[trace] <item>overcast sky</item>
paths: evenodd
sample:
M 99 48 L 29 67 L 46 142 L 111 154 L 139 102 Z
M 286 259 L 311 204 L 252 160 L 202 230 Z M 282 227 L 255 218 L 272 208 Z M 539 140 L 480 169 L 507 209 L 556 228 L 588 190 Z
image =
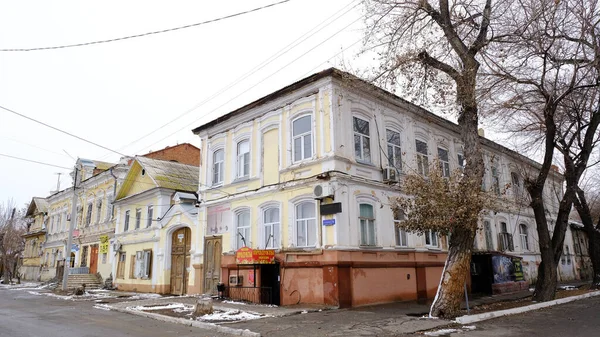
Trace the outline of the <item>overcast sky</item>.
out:
M 127 155 L 142 154 L 182 142 L 199 144 L 191 129 L 319 70 L 351 60 L 358 50 L 363 32 L 362 7 L 357 0 L 292 0 L 286 3 L 244 15 L 195 27 L 119 41 L 72 48 L 22 52 L 0 52 L 0 105 Z M 58 46 L 118 38 L 197 23 L 278 2 L 274 0 L 184 1 L 145 1 L 3 1 L 0 7 L 0 49 Z M 117 162 L 119 155 L 60 133 L 0 109 L 0 154 L 14 156 L 70 168 L 77 157 Z M 35 196 L 46 197 L 56 186 L 58 173 L 63 173 L 61 189 L 71 185 L 68 169 L 56 168 L 0 156 L 0 202 L 12 198 L 19 206 Z M 313 35 L 241 82 L 237 80 L 312 29 Z M 233 83 L 237 84 L 215 97 L 216 93 Z

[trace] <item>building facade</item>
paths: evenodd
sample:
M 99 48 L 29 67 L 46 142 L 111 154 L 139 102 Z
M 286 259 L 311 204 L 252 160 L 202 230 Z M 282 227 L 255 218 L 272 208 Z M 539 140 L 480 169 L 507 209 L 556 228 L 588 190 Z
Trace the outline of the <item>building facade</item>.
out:
M 347 73 L 334 69 L 328 69 L 299 81 L 195 129 L 194 133 L 200 137 L 203 165 L 200 169 L 199 222 L 204 225 L 204 293 L 214 293 L 217 282 L 221 281 L 230 287 L 259 287 L 271 289 L 275 304 L 322 303 L 345 307 L 393 301 L 433 298 L 446 257 L 446 239 L 429 230 L 421 236 L 401 229 L 403 216 L 392 211 L 390 197 L 402 195 L 399 182 L 406 173 L 428 174 L 428 166 L 436 158 L 446 174 L 465 165 L 458 126 Z M 515 152 L 481 137 L 486 169 L 484 188 L 496 192 L 499 211 L 484 213 L 474 246 L 478 250 L 500 251 L 521 256 L 527 266 L 527 279 L 536 279 L 539 260 L 533 215 L 527 204 L 522 182 L 524 175 L 534 171 L 538 164 Z M 236 264 L 235 252 L 242 247 L 275 250 L 275 266 L 249 266 Z M 563 182 L 560 174 L 554 171 L 549 179 L 559 185 Z M 557 203 L 549 206 L 549 219 L 556 213 Z M 548 201 L 554 191 L 547 190 Z
M 25 247 L 24 247 L 22 264 L 19 272 L 23 280 L 35 281 L 39 281 L 41 278 L 43 247 L 46 239 L 46 235 L 48 204 L 44 198 L 34 197 L 29 204 L 26 215 L 28 223 L 27 227 L 27 231 L 23 236 L 25 240 Z

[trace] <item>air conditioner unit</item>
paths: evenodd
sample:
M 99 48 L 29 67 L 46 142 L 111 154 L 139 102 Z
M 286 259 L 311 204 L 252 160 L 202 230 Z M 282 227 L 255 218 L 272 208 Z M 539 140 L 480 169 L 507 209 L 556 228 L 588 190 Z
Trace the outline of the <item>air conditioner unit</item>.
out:
M 314 187 L 313 191 L 313 195 L 314 199 L 322 199 L 327 197 L 331 197 L 334 195 L 334 191 L 331 185 L 329 184 L 319 184 Z
M 398 182 L 399 180 L 399 175 L 397 169 L 392 167 L 386 167 L 388 168 L 384 168 L 382 172 L 383 174 L 383 181 L 386 182 Z
M 229 285 L 232 286 L 242 286 L 243 282 L 243 276 L 239 275 L 231 275 L 233 276 L 229 276 Z

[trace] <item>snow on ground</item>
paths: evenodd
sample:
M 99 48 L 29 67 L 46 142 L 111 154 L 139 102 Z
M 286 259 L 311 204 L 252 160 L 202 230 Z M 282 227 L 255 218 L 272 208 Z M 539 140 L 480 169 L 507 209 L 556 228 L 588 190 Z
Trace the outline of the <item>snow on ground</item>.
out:
M 453 329 L 443 329 L 434 331 L 426 332 L 425 331 L 424 335 L 429 336 L 441 336 L 448 335 L 451 333 L 459 332 L 461 330 Z
M 133 295 L 128 298 L 129 299 L 133 300 L 134 299 L 149 299 L 162 298 L 162 295 L 153 293 L 138 293 L 134 295 Z
M 190 306 L 180 303 L 170 303 L 170 304 L 154 306 L 143 306 L 127 307 L 128 310 L 145 311 L 161 310 L 170 309 L 183 309 Z
M 205 315 L 197 318 L 198 320 L 207 321 L 232 321 L 251 320 L 258 319 L 262 317 L 260 315 L 238 310 L 229 310 L 224 312 L 215 312 L 212 314 Z
M 92 307 L 94 308 L 99 309 L 107 311 L 110 311 L 111 310 L 110 306 L 109 306 L 105 304 L 97 304 Z
M 231 300 L 225 300 L 221 302 L 227 304 L 243 305 L 247 305 L 248 304 L 244 302 L 240 302 Z
M 562 290 L 577 290 L 578 288 L 574 286 L 566 285 L 568 286 L 560 286 L 559 289 Z

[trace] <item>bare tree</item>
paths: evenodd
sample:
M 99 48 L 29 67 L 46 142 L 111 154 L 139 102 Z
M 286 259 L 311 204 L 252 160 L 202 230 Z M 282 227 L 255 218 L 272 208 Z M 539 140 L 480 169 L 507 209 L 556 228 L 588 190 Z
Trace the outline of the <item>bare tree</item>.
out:
M 582 188 L 578 186 L 577 191 L 577 197 L 574 202 L 575 207 L 581 219 L 584 226 L 584 230 L 588 238 L 588 254 L 592 263 L 593 271 L 592 284 L 592 288 L 596 289 L 600 288 L 600 191 L 587 188 Z
M 476 193 L 480 188 L 484 172 L 484 166 L 478 133 L 479 113 L 475 90 L 480 69 L 479 56 L 490 41 L 489 32 L 495 23 L 495 18 L 500 15 L 500 6 L 493 5 L 491 0 L 452 1 L 444 0 L 435 1 L 421 0 L 365 0 L 369 27 L 365 49 L 378 52 L 380 65 L 373 80 L 389 87 L 400 83 L 405 91 L 404 96 L 432 93 L 441 102 L 456 99 L 455 107 L 457 111 L 466 162 L 461 188 Z M 449 243 L 448 255 L 436 296 L 430 311 L 430 316 L 443 317 L 453 317 L 459 314 L 464 282 L 469 276 L 469 264 L 472 246 L 478 223 L 476 218 L 464 218 L 462 224 L 453 228 Z M 461 205 L 471 214 L 479 214 L 481 205 L 476 203 Z
M 536 222 L 542 262 L 539 267 L 537 281 L 533 298 L 537 301 L 546 301 L 554 298 L 557 284 L 557 267 L 562 253 L 569 215 L 575 196 L 577 183 L 586 168 L 597 129 L 596 117 L 592 117 L 597 111 L 598 70 L 596 65 L 598 58 L 595 35 L 598 18 L 589 14 L 599 11 L 594 0 L 582 0 L 558 2 L 550 0 L 521 1 L 520 14 L 505 16 L 504 27 L 513 33 L 497 39 L 486 55 L 486 72 L 480 98 L 489 102 L 490 112 L 500 116 L 505 126 L 511 126 L 532 144 L 538 144 L 543 154 L 541 169 L 525 178 L 525 180 Z M 551 238 L 548 227 L 547 210 L 544 201 L 544 189 L 556 155 L 555 148 L 564 156 L 566 188 L 559 205 L 554 231 Z
M 24 249 L 25 243 L 22 236 L 25 232 L 25 227 L 23 219 L 24 210 L 17 210 L 12 201 L 8 201 L 5 203 L 0 203 L 0 256 L 2 264 L 2 276 L 5 284 L 9 284 L 14 276 L 17 274 L 19 260 Z

